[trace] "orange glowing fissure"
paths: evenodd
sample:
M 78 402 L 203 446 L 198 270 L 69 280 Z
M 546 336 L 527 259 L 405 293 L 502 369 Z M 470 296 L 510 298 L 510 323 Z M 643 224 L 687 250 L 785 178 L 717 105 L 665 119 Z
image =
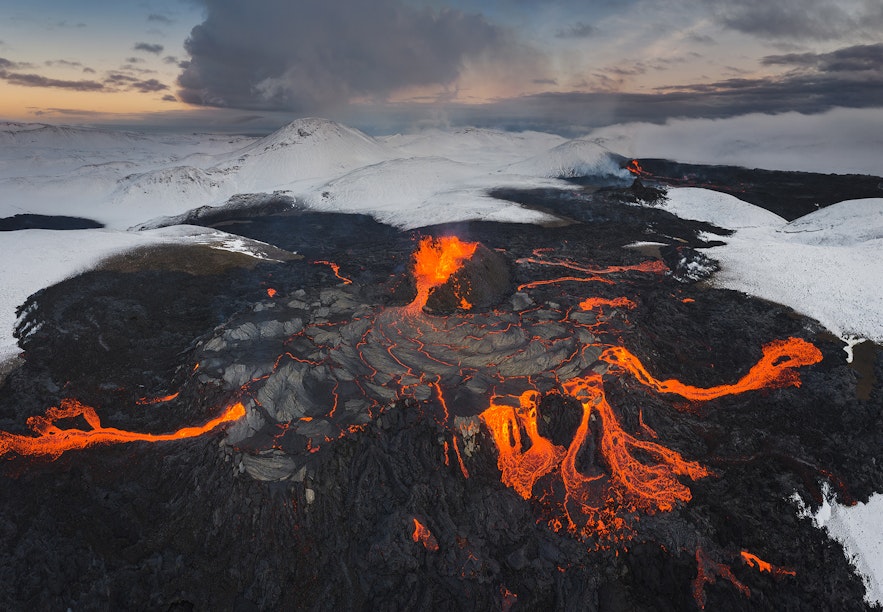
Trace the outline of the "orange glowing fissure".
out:
M 413 520 L 414 526 L 414 530 L 412 534 L 412 538 L 415 543 L 419 542 L 428 550 L 435 552 L 440 548 L 437 541 L 428 528 L 415 518 Z
M 759 558 L 756 555 L 744 550 L 739 553 L 745 564 L 756 569 L 760 572 L 764 572 L 769 573 L 775 576 L 782 576 L 787 575 L 792 576 L 796 576 L 796 571 L 789 568 L 776 566 Z
M 636 176 L 650 176 L 650 173 L 644 170 L 640 165 L 637 159 L 633 159 L 626 168 L 629 172 Z
M 21 456 L 41 456 L 53 459 L 68 451 L 82 449 L 99 444 L 118 444 L 142 441 L 147 442 L 158 442 L 187 439 L 197 437 L 207 433 L 226 423 L 236 421 L 245 415 L 245 409 L 242 403 L 237 402 L 227 407 L 221 415 L 199 426 L 187 427 L 165 434 L 157 434 L 133 432 L 110 427 L 103 427 L 95 409 L 72 399 L 61 400 L 61 407 L 50 407 L 43 416 L 35 416 L 28 418 L 27 423 L 36 436 L 12 434 L 7 432 L 0 431 L 0 457 L 12 453 Z M 56 425 L 59 420 L 82 417 L 91 429 L 61 428 Z
M 414 266 L 413 271 L 417 289 L 417 295 L 413 302 L 407 307 L 407 311 L 414 313 L 420 312 L 426 304 L 429 296 L 430 290 L 443 284 L 455 273 L 461 268 L 464 262 L 472 257 L 478 247 L 478 243 L 461 241 L 457 236 L 447 236 L 438 238 L 426 237 L 420 241 L 419 247 L 414 256 Z M 462 296 L 459 295 L 461 308 L 468 310 L 472 305 Z
M 314 264 L 325 265 L 329 266 L 337 279 L 338 278 L 343 284 L 347 285 L 352 284 L 352 280 L 348 278 L 341 275 L 340 270 L 340 266 L 336 263 L 330 261 L 322 260 L 318 260 L 313 262 Z
M 636 305 L 632 300 L 624 297 L 609 299 L 595 297 L 593 298 L 588 298 L 581 302 L 579 305 L 582 310 L 591 310 L 606 306 L 617 308 L 635 309 Z
M 139 398 L 136 402 L 137 405 L 152 405 L 171 401 L 175 399 L 179 396 L 179 391 L 165 396 L 151 398 L 145 397 Z

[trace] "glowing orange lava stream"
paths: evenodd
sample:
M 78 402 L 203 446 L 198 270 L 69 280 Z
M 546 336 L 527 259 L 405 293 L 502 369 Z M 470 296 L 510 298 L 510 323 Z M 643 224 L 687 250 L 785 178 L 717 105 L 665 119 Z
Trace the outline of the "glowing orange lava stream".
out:
M 72 399 L 66 399 L 61 401 L 61 406 L 49 408 L 43 416 L 33 416 L 27 419 L 28 426 L 38 436 L 19 435 L 0 431 L 0 456 L 12 453 L 22 456 L 43 456 L 55 459 L 65 452 L 85 448 L 99 444 L 117 444 L 141 441 L 150 442 L 159 442 L 194 438 L 209 432 L 224 424 L 238 420 L 245 415 L 245 409 L 242 403 L 232 404 L 219 416 L 200 426 L 186 427 L 168 434 L 156 434 L 133 432 L 102 426 L 95 409 Z M 92 429 L 86 430 L 73 428 L 61 429 L 55 424 L 58 420 L 82 417 Z
M 334 274 L 343 284 L 347 285 L 352 284 L 352 280 L 348 278 L 341 275 L 340 270 L 340 266 L 336 263 L 330 261 L 322 260 L 318 260 L 311 263 L 329 266 Z
M 579 402 L 584 413 L 569 448 L 555 445 L 539 434 L 537 416 L 537 391 L 527 391 L 520 396 L 516 408 L 494 398 L 480 417 L 489 430 L 497 448 L 501 481 L 527 500 L 534 497 L 533 488 L 539 479 L 558 469 L 565 488 L 565 498 L 562 508 L 568 530 L 583 537 L 609 542 L 629 538 L 629 529 L 624 517 L 637 511 L 648 514 L 672 510 L 677 504 L 690 502 L 692 492 L 679 478 L 699 479 L 712 474 L 707 468 L 658 443 L 633 436 L 625 431 L 605 396 L 602 377 L 597 373 L 566 380 L 562 385 L 564 391 Z M 660 392 L 675 393 L 692 400 L 707 400 L 757 389 L 800 384 L 794 368 L 819 362 L 821 354 L 815 346 L 801 339 L 790 338 L 765 345 L 762 357 L 738 383 L 704 389 L 685 385 L 676 380 L 660 381 L 649 374 L 637 358 L 622 347 L 610 347 L 600 357 L 634 374 L 640 382 Z M 590 422 L 600 435 L 596 447 L 607 469 L 595 468 L 589 475 L 577 468 L 577 457 L 590 442 Z M 559 521 L 552 521 L 553 528 L 564 527 Z
M 788 386 L 800 386 L 800 378 L 794 368 L 818 363 L 823 357 L 818 348 L 806 341 L 798 338 L 772 341 L 763 347 L 763 357 L 736 384 L 719 386 L 708 388 L 700 388 L 684 384 L 677 380 L 660 381 L 649 373 L 639 359 L 623 347 L 610 347 L 603 352 L 600 358 L 631 373 L 643 384 L 663 393 L 674 393 L 690 400 L 706 401 L 728 395 L 766 388 L 778 388 Z

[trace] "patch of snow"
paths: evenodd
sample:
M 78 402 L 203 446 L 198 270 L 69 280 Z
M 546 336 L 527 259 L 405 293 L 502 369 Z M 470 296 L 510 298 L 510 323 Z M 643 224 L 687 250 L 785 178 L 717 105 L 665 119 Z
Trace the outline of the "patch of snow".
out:
M 707 254 L 721 263 L 721 269 L 712 280 L 713 285 L 739 291 L 789 306 L 795 310 L 816 319 L 837 336 L 855 335 L 877 342 L 883 341 L 883 300 L 879 279 L 883 278 L 883 215 L 879 214 L 880 199 L 851 201 L 833 205 L 830 212 L 818 211 L 789 223 L 777 215 L 729 195 L 700 188 L 669 189 L 668 200 L 661 207 L 683 218 L 701 220 L 736 232 L 731 237 L 708 236 L 709 240 L 724 240 L 726 244 L 708 249 Z
M 879 527 L 880 518 L 883 514 L 883 494 L 873 494 L 866 503 L 859 503 L 853 506 L 848 506 L 837 503 L 826 482 L 823 489 L 823 502 L 817 513 L 813 514 L 805 507 L 796 493 L 792 498 L 798 506 L 798 514 L 811 518 L 816 527 L 825 530 L 829 536 L 842 544 L 848 559 L 853 564 L 866 586 L 865 601 L 871 605 L 883 605 L 883 532 Z
M 732 230 L 750 227 L 775 227 L 786 223 L 783 218 L 758 206 L 743 201 L 734 196 L 702 188 L 673 188 L 668 190 L 665 200 L 654 206 L 668 211 L 681 218 L 708 222 L 723 228 Z
M 848 335 L 840 338 L 845 344 L 843 350 L 847 353 L 846 362 L 852 364 L 854 359 L 853 348 L 857 345 L 867 340 L 856 336 Z

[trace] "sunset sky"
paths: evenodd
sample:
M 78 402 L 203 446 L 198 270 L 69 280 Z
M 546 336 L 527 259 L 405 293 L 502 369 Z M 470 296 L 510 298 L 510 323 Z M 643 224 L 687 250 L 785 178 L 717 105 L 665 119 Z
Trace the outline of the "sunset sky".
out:
M 0 120 L 189 127 L 268 128 L 300 116 L 319 115 L 378 130 L 432 122 L 566 131 L 632 120 L 660 121 L 673 117 L 725 117 L 754 112 L 819 112 L 834 107 L 883 107 L 883 3 L 878 0 L 620 0 L 137 0 L 0 0 Z

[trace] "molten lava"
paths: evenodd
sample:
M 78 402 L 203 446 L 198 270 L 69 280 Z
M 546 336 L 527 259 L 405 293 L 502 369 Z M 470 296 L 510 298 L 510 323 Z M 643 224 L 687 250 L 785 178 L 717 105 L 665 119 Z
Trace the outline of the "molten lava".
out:
M 789 338 L 772 342 L 763 347 L 763 357 L 735 384 L 718 386 L 709 388 L 700 388 L 684 384 L 676 380 L 661 381 L 652 376 L 635 356 L 623 347 L 611 347 L 602 352 L 601 359 L 630 372 L 643 384 L 652 388 L 661 393 L 675 393 L 689 400 L 706 401 L 728 395 L 766 388 L 779 388 L 789 386 L 800 386 L 800 379 L 794 368 L 818 363 L 823 358 L 819 349 L 807 341 L 797 338 Z
M 591 310 L 598 309 L 605 306 L 617 308 L 635 309 L 636 305 L 633 301 L 624 297 L 620 297 L 612 299 L 594 297 L 583 300 L 578 306 L 583 310 Z
M 352 284 L 352 280 L 348 278 L 341 275 L 340 270 L 340 266 L 336 263 L 330 261 L 322 260 L 318 260 L 313 262 L 315 264 L 326 265 L 330 267 L 336 278 L 338 278 L 343 284 L 347 285 Z
M 755 555 L 747 551 L 743 550 L 739 553 L 742 559 L 749 567 L 754 567 L 760 572 L 772 573 L 775 576 L 783 576 L 785 575 L 796 576 L 796 571 L 789 568 L 775 566 L 768 562 L 764 561 Z
M 554 445 L 539 434 L 537 422 L 537 398 L 539 394 L 535 391 L 526 391 L 520 397 L 517 411 L 510 406 L 492 403 L 480 416 L 489 429 L 499 451 L 498 463 L 503 483 L 511 487 L 525 499 L 531 498 L 535 482 L 556 468 L 561 462 L 566 452 L 563 447 Z M 521 434 L 522 428 L 526 433 L 530 444 L 523 444 Z
M 650 176 L 650 173 L 644 170 L 640 165 L 637 159 L 633 159 L 626 168 L 629 172 L 636 176 Z
M 412 534 L 412 538 L 415 543 L 420 542 L 426 549 L 434 552 L 439 550 L 439 546 L 437 541 L 428 528 L 418 521 L 415 517 L 413 520 L 414 526 L 414 530 Z
M 152 405 L 171 401 L 177 398 L 180 392 L 176 392 L 165 396 L 152 398 L 146 397 L 139 398 L 136 402 L 137 405 Z
M 267 291 L 267 295 L 271 298 L 275 297 L 278 291 L 274 288 L 267 288 L 266 293 Z
M 219 416 L 200 426 L 186 427 L 167 434 L 156 434 L 133 432 L 102 426 L 95 409 L 72 399 L 66 399 L 61 401 L 61 406 L 49 408 L 43 416 L 34 416 L 27 419 L 27 424 L 37 436 L 19 435 L 0 431 L 0 456 L 12 453 L 22 456 L 42 456 L 55 459 L 67 451 L 81 449 L 99 444 L 117 444 L 141 441 L 148 442 L 160 442 L 198 437 L 215 429 L 221 425 L 238 420 L 245 415 L 245 409 L 242 403 L 232 404 Z M 57 426 L 56 422 L 65 419 L 71 419 L 81 417 L 91 429 L 63 429 Z
M 407 308 L 408 312 L 418 313 L 425 306 L 431 290 L 447 282 L 450 277 L 460 269 L 465 261 L 472 257 L 478 247 L 478 243 L 461 241 L 457 236 L 435 238 L 427 237 L 421 240 L 419 248 L 414 257 L 414 276 L 417 287 L 417 295 L 415 299 Z M 470 305 L 463 296 L 457 296 L 461 298 L 461 307 Z
M 526 499 L 534 497 L 533 489 L 538 480 L 558 469 L 565 488 L 565 497 L 562 507 L 564 522 L 556 517 L 549 523 L 554 526 L 566 524 L 568 530 L 584 538 L 593 538 L 603 543 L 628 539 L 630 529 L 625 517 L 636 512 L 648 514 L 673 510 L 677 504 L 691 501 L 692 492 L 679 478 L 699 479 L 712 474 L 707 468 L 662 445 L 626 432 L 606 398 L 600 374 L 591 373 L 562 382 L 563 390 L 582 405 L 582 418 L 568 449 L 553 444 L 539 434 L 537 420 L 537 391 L 528 391 L 522 394 L 517 408 L 493 400 L 481 416 L 497 446 L 501 481 Z M 762 359 L 737 383 L 704 389 L 688 386 L 675 380 L 659 381 L 650 375 L 636 357 L 622 347 L 610 347 L 601 354 L 602 359 L 634 374 L 640 382 L 659 392 L 676 393 L 693 400 L 706 400 L 763 388 L 800 384 L 794 368 L 819 362 L 821 354 L 815 346 L 801 339 L 790 338 L 765 345 Z M 578 468 L 578 456 L 588 447 L 592 428 L 597 430 L 595 451 L 602 461 L 588 474 Z M 657 435 L 644 425 L 643 432 L 653 439 Z
M 697 575 L 692 584 L 693 595 L 697 605 L 701 609 L 705 609 L 706 597 L 704 588 L 706 584 L 716 582 L 718 577 L 722 577 L 728 581 L 734 586 L 746 597 L 750 597 L 750 590 L 734 576 L 730 567 L 725 564 L 716 562 L 712 559 L 700 548 L 697 548 L 695 555 L 697 566 Z

